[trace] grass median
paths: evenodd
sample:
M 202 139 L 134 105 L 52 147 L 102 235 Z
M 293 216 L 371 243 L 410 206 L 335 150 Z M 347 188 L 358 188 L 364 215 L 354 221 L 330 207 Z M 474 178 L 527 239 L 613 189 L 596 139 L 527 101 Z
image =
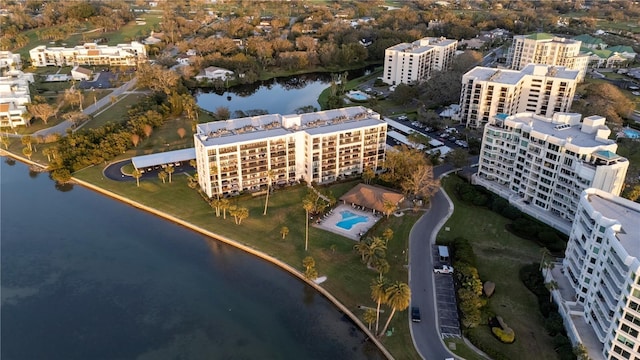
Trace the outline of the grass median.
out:
M 519 269 L 524 265 L 540 261 L 540 247 L 531 241 L 520 238 L 507 231 L 505 227 L 509 220 L 485 208 L 468 205 L 458 200 L 455 195 L 455 185 L 463 180 L 455 176 L 448 176 L 443 183 L 454 204 L 456 210 L 438 235 L 438 243 L 447 243 L 458 237 L 464 237 L 470 241 L 477 259 L 477 268 L 482 281 L 492 281 L 497 284 L 494 295 L 488 299 L 487 310 L 502 317 L 515 332 L 517 340 L 512 344 L 503 344 L 493 336 L 489 327 L 485 322 L 470 331 L 472 335 L 487 347 L 495 349 L 510 359 L 556 359 L 557 355 L 553 349 L 552 340 L 544 328 L 544 319 L 538 308 L 537 298 L 529 291 L 519 279 Z

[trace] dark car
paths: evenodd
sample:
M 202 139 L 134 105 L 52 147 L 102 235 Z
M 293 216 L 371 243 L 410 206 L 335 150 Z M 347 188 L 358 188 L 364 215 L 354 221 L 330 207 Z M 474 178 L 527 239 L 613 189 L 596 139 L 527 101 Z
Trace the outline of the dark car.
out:
M 411 320 L 414 322 L 419 322 L 421 321 L 421 317 L 419 308 L 417 307 L 411 307 Z

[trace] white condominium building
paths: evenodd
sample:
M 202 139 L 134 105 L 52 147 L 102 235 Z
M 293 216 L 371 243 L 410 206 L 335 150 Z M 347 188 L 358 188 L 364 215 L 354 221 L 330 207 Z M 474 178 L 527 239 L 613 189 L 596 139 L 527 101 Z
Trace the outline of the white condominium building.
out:
M 479 161 L 478 173 L 474 175 L 474 181 L 508 200 L 513 205 L 553 226 L 564 233 L 568 233 L 576 212 L 580 194 L 584 189 L 593 187 L 618 196 L 622 188 L 629 163 L 626 159 L 616 154 L 617 144 L 608 138 L 611 132 L 605 125 L 605 117 L 592 116 L 581 119 L 581 114 L 571 113 L 556 113 L 551 119 L 529 113 L 521 113 L 510 116 L 498 114 L 485 126 Z
M 145 45 L 135 41 L 128 44 L 119 44 L 115 46 L 102 45 L 98 45 L 94 43 L 89 43 L 71 48 L 38 46 L 29 51 L 32 65 L 36 67 L 53 66 L 103 65 L 114 66 L 135 66 L 142 61 L 146 61 L 147 57 Z
M 430 78 L 433 71 L 439 71 L 446 70 L 451 64 L 457 48 L 457 40 L 447 39 L 443 37 L 437 38 L 426 37 L 411 43 L 401 43 L 386 49 L 385 52 L 383 81 L 388 84 L 393 85 L 402 83 L 407 84 L 413 84 Z
M 571 316 L 565 316 L 565 325 L 572 338 L 583 340 L 589 338 L 590 326 L 599 341 L 581 341 L 587 344 L 590 358 L 597 359 L 603 358 L 608 360 L 639 359 L 640 353 L 640 204 L 619 197 L 597 189 L 587 189 L 581 194 L 577 213 L 571 230 L 570 237 L 563 262 L 564 275 L 569 280 L 561 282 L 569 284 L 575 294 L 563 305 L 570 309 Z M 576 326 L 576 323 L 586 323 L 588 326 Z
M 331 182 L 343 177 L 361 173 L 366 168 L 379 169 L 385 156 L 387 124 L 381 119 L 379 114 L 369 109 L 359 106 L 311 113 L 286 115 L 274 114 L 199 124 L 194 137 L 199 185 L 209 197 L 216 195 L 234 195 L 242 191 L 255 191 L 266 188 L 269 181 L 279 186 L 302 179 L 308 182 L 324 183 Z
M 14 128 L 18 126 L 26 126 L 30 118 L 27 110 L 26 105 L 31 102 L 29 87 L 29 83 L 34 81 L 33 74 L 26 74 L 18 70 L 14 70 L 6 72 L 7 76 L 0 77 L 0 127 L 5 128 Z
M 460 121 L 470 127 L 481 127 L 495 115 L 499 113 L 511 115 L 523 112 L 529 112 L 549 117 L 558 112 L 566 112 L 570 110 L 577 84 L 578 71 L 555 66 L 530 64 L 521 70 L 501 70 L 484 67 L 476 67 L 463 75 L 461 92 L 459 117 Z
M 570 69 L 579 71 L 578 82 L 583 81 L 588 66 L 589 56 L 585 54 L 580 53 L 581 41 L 554 36 L 546 33 L 538 33 L 529 35 L 520 35 L 514 36 L 512 45 L 508 51 L 506 65 L 511 69 L 518 70 L 522 69 L 529 64 L 543 64 L 559 66 L 563 66 Z
M 0 75 L 2 75 L 1 73 L 6 70 L 20 70 L 22 67 L 22 62 L 20 54 L 14 54 L 9 51 L 0 51 Z

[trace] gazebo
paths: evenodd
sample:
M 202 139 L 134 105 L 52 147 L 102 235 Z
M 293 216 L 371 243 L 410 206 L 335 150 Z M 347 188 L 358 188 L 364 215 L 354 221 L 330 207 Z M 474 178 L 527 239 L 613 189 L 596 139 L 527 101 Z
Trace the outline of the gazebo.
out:
M 369 185 L 363 184 L 358 184 L 358 185 L 339 198 L 344 204 L 350 204 L 354 207 L 358 206 L 363 208 L 363 210 L 370 210 L 374 213 L 378 212 L 383 213 L 385 212 L 385 202 L 389 202 L 397 206 L 397 205 L 404 200 L 404 195 L 390 190 Z

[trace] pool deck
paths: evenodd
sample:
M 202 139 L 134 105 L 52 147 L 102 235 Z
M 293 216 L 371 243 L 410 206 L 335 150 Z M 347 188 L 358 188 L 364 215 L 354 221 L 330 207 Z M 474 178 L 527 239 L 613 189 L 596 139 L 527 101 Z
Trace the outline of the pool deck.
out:
M 313 222 L 313 226 L 331 232 L 335 233 L 353 240 L 359 241 L 362 234 L 366 233 L 384 214 L 379 213 L 373 214 L 372 210 L 366 211 L 351 207 L 351 205 L 341 204 L 336 206 L 328 216 L 321 218 L 321 222 L 318 224 L 314 218 Z M 370 219 L 367 222 L 354 224 L 350 230 L 347 230 L 339 227 L 335 224 L 343 220 L 340 212 L 345 210 L 349 211 L 357 215 L 366 216 Z

